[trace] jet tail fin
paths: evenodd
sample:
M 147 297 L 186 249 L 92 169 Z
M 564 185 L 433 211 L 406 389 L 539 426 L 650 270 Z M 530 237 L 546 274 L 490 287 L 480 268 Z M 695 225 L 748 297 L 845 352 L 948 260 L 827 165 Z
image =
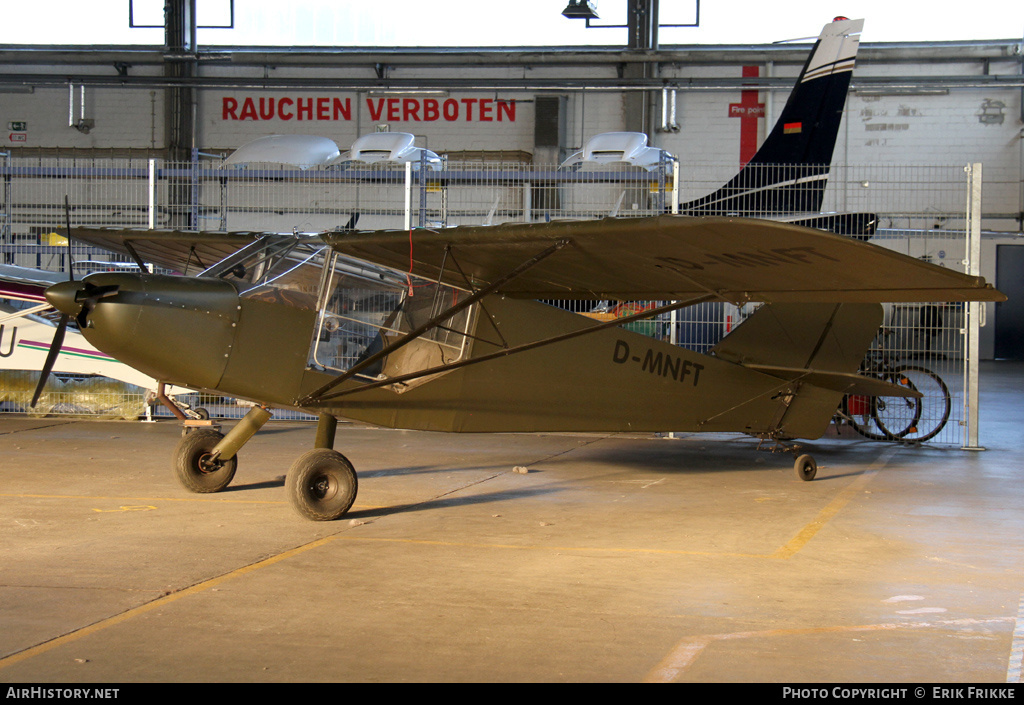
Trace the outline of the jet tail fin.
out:
M 823 29 L 776 124 L 755 155 L 730 182 L 714 193 L 680 206 L 680 212 L 692 215 L 718 215 L 737 214 L 764 216 L 776 214 L 820 211 L 829 170 L 857 52 L 864 21 L 838 18 Z
M 857 213 L 826 213 L 818 215 L 807 215 L 791 217 L 780 217 L 772 219 L 804 227 L 822 230 L 857 239 L 866 241 L 875 235 L 878 227 L 879 217 L 876 213 L 865 212 Z

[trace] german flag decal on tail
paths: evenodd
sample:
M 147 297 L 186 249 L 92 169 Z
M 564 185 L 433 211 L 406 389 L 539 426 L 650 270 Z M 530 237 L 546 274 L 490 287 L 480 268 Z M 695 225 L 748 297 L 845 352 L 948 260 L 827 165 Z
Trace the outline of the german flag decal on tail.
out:
M 784 123 L 784 134 L 797 134 L 802 132 L 802 122 Z

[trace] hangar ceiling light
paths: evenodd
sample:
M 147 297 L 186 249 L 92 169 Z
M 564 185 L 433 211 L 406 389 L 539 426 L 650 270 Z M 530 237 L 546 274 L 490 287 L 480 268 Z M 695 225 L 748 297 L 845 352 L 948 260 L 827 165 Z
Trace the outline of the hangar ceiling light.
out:
M 594 4 L 588 0 L 570 0 L 567 6 L 562 12 L 563 16 L 570 19 L 599 19 Z

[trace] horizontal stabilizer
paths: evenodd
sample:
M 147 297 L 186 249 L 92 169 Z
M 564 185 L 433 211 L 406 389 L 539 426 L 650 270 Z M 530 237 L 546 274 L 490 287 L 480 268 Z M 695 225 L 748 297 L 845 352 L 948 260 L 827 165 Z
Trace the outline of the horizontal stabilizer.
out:
M 790 368 L 761 365 L 745 365 L 745 367 L 787 380 L 799 380 L 819 387 L 846 394 L 855 394 L 869 396 L 902 397 L 919 398 L 923 396 L 919 391 L 887 382 L 878 378 L 849 373 L 828 372 L 809 369 Z

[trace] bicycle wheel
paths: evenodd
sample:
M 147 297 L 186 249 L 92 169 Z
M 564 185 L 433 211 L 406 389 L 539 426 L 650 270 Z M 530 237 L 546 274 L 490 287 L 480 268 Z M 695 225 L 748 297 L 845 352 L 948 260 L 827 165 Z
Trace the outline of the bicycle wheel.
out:
M 872 398 L 872 417 L 886 440 L 901 440 L 912 434 L 916 433 L 922 412 L 921 398 L 890 396 L 878 396 Z M 913 391 L 918 391 L 910 378 L 895 372 L 889 372 L 884 375 L 885 381 Z
M 873 398 L 863 395 L 850 394 L 845 397 L 840 408 L 843 413 L 843 417 L 847 420 L 855 432 L 871 440 L 889 440 L 888 435 L 879 430 L 873 417 Z
M 945 427 L 951 412 L 951 396 L 947 386 L 938 374 L 924 367 L 913 365 L 904 365 L 897 368 L 896 374 L 899 378 L 907 380 L 910 386 L 924 395 L 918 401 L 920 412 L 913 427 L 901 438 L 921 442 L 934 438 Z

